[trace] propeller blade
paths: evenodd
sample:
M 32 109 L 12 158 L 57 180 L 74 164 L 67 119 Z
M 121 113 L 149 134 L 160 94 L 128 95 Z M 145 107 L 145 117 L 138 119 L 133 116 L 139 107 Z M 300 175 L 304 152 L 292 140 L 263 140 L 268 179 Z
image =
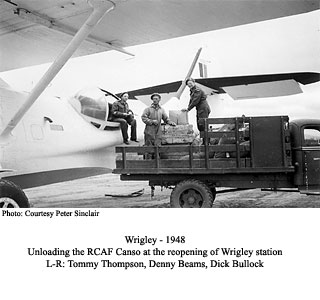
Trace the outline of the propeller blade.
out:
M 190 67 L 185 79 L 185 80 L 182 81 L 182 83 L 177 92 L 176 95 L 176 96 L 179 100 L 186 87 L 186 79 L 188 79 L 192 74 L 197 62 L 199 57 L 202 50 L 202 48 L 199 48 Z
M 120 100 L 120 99 L 121 98 L 116 95 L 104 89 L 100 88 L 99 89 L 107 95 L 109 95 L 115 98 L 115 99 Z

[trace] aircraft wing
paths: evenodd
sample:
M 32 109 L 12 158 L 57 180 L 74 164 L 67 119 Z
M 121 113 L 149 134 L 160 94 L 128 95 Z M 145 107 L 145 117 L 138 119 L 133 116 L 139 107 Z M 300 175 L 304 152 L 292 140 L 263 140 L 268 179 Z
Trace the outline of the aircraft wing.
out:
M 214 93 L 215 94 L 226 93 L 236 100 L 254 98 L 274 97 L 291 95 L 303 92 L 298 84 L 306 85 L 320 81 L 320 73 L 312 72 L 303 72 L 301 73 L 290 73 L 272 74 L 258 75 L 240 76 L 228 77 L 206 78 L 195 79 L 196 83 L 208 94 Z M 158 93 L 162 95 L 171 95 L 171 98 L 176 93 L 183 81 L 176 81 L 168 83 L 140 89 L 136 90 L 128 91 L 130 99 L 134 99 L 141 100 L 143 96 L 148 96 L 154 93 Z
M 319 9 L 319 1 L 311 0 L 293 0 L 271 1 L 249 0 L 244 1 L 226 0 L 174 0 L 162 1 L 138 0 L 134 1 L 114 0 L 116 8 L 106 16 L 95 28 L 93 32 L 76 52 L 74 56 L 80 56 L 113 49 L 119 51 L 126 52 L 125 47 L 214 30 L 277 18 L 304 13 Z M 72 35 L 78 30 L 90 14 L 91 8 L 85 0 L 32 0 L 28 1 L 20 0 L 0 0 L 0 72 L 4 71 L 53 61 L 60 52 L 70 40 Z

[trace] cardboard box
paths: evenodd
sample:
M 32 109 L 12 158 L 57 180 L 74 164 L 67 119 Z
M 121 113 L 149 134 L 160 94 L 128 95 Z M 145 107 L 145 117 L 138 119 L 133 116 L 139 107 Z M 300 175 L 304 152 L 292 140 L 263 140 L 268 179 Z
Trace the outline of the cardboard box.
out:
M 174 122 L 178 125 L 184 125 L 189 124 L 188 121 L 188 112 L 183 112 L 180 110 L 170 110 L 169 113 L 169 119 L 173 122 Z

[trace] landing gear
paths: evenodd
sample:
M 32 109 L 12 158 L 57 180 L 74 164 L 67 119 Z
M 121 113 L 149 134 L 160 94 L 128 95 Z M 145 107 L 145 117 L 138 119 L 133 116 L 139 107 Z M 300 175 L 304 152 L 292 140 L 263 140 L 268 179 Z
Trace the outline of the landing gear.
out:
M 212 193 L 209 187 L 201 181 L 190 179 L 191 180 L 186 180 L 179 182 L 173 190 L 170 197 L 170 201 L 171 207 L 178 208 L 176 207 L 183 208 L 208 208 L 212 207 L 213 202 L 214 198 Z
M 29 208 L 30 206 L 28 199 L 25 194 L 20 187 L 16 185 L 10 181 L 6 180 L 0 180 L 0 208 Z

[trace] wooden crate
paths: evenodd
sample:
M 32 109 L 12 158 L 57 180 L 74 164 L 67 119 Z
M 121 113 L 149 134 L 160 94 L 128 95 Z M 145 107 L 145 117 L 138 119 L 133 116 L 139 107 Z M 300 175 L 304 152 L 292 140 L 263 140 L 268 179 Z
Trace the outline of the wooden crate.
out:
M 186 136 L 183 135 L 179 136 L 163 136 L 161 142 L 162 145 L 169 144 L 191 144 L 193 142 L 194 138 L 194 136 Z
M 174 126 L 166 125 L 162 125 L 162 134 L 179 134 L 177 135 L 186 134 L 194 134 L 193 127 L 193 125 L 191 124 L 187 124 L 185 125 L 178 125 Z
M 191 124 L 187 124 L 185 125 L 180 125 L 174 126 L 166 125 L 162 125 L 162 139 L 161 144 L 165 145 L 166 144 L 190 144 L 194 141 L 195 135 L 194 137 L 193 125 Z

